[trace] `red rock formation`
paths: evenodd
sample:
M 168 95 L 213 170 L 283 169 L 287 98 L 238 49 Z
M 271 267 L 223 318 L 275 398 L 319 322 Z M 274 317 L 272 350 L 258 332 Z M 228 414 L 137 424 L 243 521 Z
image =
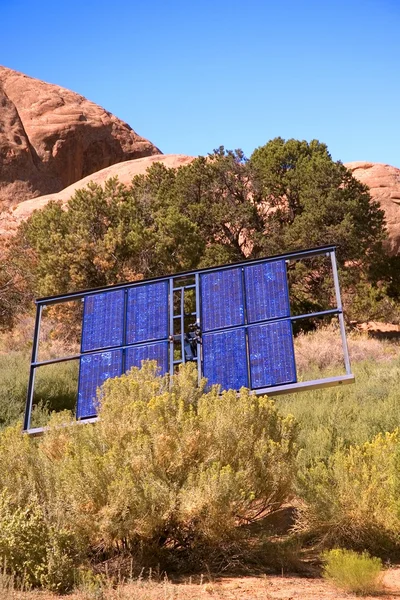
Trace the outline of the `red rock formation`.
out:
M 345 165 L 357 179 L 369 187 L 372 198 L 380 203 L 381 207 L 385 211 L 385 215 L 389 237 L 388 246 L 389 253 L 393 255 L 400 254 L 400 169 L 386 164 L 363 162 L 346 163 Z
M 58 193 L 41 196 L 24 201 L 15 206 L 11 209 L 0 214 L 0 235 L 11 234 L 15 231 L 20 223 L 28 218 L 34 210 L 43 208 L 50 200 L 60 201 L 65 204 L 77 189 L 84 188 L 91 181 L 100 185 L 104 184 L 107 179 L 117 176 L 120 182 L 124 184 L 129 184 L 134 176 L 140 174 L 144 174 L 149 167 L 155 162 L 160 162 L 169 168 L 176 168 L 188 164 L 194 160 L 194 157 L 182 155 L 155 155 L 139 159 L 129 161 L 121 162 L 101 170 L 78 181 Z
M 0 209 L 34 196 L 57 192 L 88 175 L 119 162 L 161 153 L 152 143 L 136 134 L 131 127 L 97 105 L 72 91 L 27 76 L 0 66 Z

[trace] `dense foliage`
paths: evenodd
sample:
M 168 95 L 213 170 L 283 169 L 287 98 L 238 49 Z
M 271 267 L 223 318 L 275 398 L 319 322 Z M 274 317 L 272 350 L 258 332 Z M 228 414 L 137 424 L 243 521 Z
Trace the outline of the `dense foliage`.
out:
M 43 209 L 34 213 L 20 228 L 7 259 L 8 271 L 12 264 L 22 275 L 8 286 L 14 292 L 13 311 L 5 306 L 0 315 L 3 325 L 9 324 L 14 313 L 34 296 L 48 295 L 171 273 L 179 271 L 332 243 L 339 245 L 338 256 L 342 280 L 347 296 L 347 309 L 354 305 L 354 318 L 360 318 L 360 309 L 375 315 L 386 312 L 392 318 L 396 311 L 392 301 L 384 303 L 389 294 L 395 298 L 399 290 L 394 270 L 385 259 L 382 244 L 385 237 L 384 216 L 377 203 L 372 201 L 367 188 L 355 179 L 340 162 L 333 161 L 325 145 L 315 140 L 310 143 L 276 138 L 254 152 L 248 160 L 241 151 L 225 151 L 222 147 L 207 157 L 199 157 L 190 164 L 175 170 L 156 163 L 143 175 L 135 177 L 129 187 L 110 179 L 103 187 L 93 184 L 75 193 L 65 209 L 53 201 Z M 299 302 L 319 306 L 326 300 L 326 272 L 317 262 L 312 268 L 311 278 L 293 268 L 291 285 L 300 285 Z M 360 303 L 372 285 L 377 289 L 368 302 Z
M 104 559 L 117 553 L 137 557 L 147 554 L 153 566 L 162 558 L 162 552 L 185 557 L 186 566 L 207 555 L 207 548 L 217 549 L 242 534 L 238 525 L 252 521 L 279 507 L 291 492 L 295 454 L 295 427 L 292 417 L 281 418 L 271 400 L 254 396 L 243 388 L 238 395 L 232 391 L 220 395 L 217 387 L 205 390 L 205 381 L 199 387 L 196 369 L 192 363 L 181 369 L 170 386 L 169 377 L 156 377 L 156 363 L 149 363 L 120 378 L 106 381 L 101 399 L 100 420 L 93 425 L 65 427 L 69 417 L 64 413 L 54 417 L 49 430 L 38 440 L 21 435 L 20 426 L 7 428 L 0 436 L 0 557 L 20 577 L 24 577 L 32 584 L 64 590 L 72 586 L 74 569 L 100 553 Z

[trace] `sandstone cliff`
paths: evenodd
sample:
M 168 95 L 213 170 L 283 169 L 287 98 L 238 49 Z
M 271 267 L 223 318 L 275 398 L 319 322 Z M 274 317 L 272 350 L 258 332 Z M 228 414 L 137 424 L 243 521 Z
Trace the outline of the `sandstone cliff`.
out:
M 57 192 L 92 173 L 116 163 L 162 153 L 152 143 L 138 135 L 130 126 L 87 99 L 67 89 L 38 80 L 4 67 L 0 66 L 0 210 L 32 197 Z
M 101 170 L 78 181 L 57 193 L 51 194 L 29 199 L 18 204 L 8 211 L 0 214 L 0 235 L 9 234 L 15 231 L 20 223 L 28 218 L 34 210 L 42 208 L 51 200 L 60 201 L 65 205 L 77 189 L 86 187 L 89 182 L 94 182 L 102 186 L 106 180 L 116 176 L 121 183 L 128 185 L 134 176 L 140 174 L 144 174 L 149 167 L 155 162 L 160 162 L 169 168 L 176 168 L 188 164 L 194 160 L 194 157 L 182 155 L 154 155 L 143 158 L 118 163 Z
M 370 192 L 373 199 L 379 202 L 384 211 L 389 235 L 388 247 L 390 254 L 395 255 L 400 254 L 400 169 L 386 164 L 364 162 L 360 161 L 345 164 L 355 177 L 370 188 Z

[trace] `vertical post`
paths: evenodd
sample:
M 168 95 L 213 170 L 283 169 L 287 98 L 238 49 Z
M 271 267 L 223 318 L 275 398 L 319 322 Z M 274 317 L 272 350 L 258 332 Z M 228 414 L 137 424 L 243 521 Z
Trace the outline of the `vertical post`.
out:
M 340 331 L 341 333 L 342 343 L 344 359 L 346 371 L 347 374 L 351 374 L 351 369 L 348 348 L 346 336 L 344 319 L 343 312 L 338 275 L 336 258 L 334 249 L 330 254 L 332 268 L 337 309 L 340 311 L 338 315 Z
M 251 380 L 250 357 L 250 352 L 248 334 L 248 325 L 247 304 L 247 300 L 245 280 L 245 271 L 243 266 L 241 269 L 241 280 L 243 299 L 243 307 L 245 327 L 244 326 L 245 334 L 246 353 L 246 357 L 247 375 L 248 381 L 247 385 L 251 388 L 252 387 Z
M 173 376 L 174 372 L 174 311 L 174 285 L 172 276 L 169 280 L 169 338 L 170 344 L 169 348 L 170 358 L 170 369 L 169 367 L 170 376 Z
M 198 271 L 195 275 L 195 294 L 196 316 L 196 324 L 200 331 L 201 332 L 200 294 L 200 279 Z M 202 348 L 201 344 L 199 340 L 197 340 L 197 358 L 198 380 L 199 385 L 202 376 L 202 372 L 201 365 L 202 367 L 201 358 Z
M 184 303 L 185 289 L 184 284 L 181 288 L 180 314 L 181 332 L 181 350 L 182 362 L 184 363 L 186 362 L 185 351 L 185 327 L 184 318 L 185 314 L 184 309 Z
M 127 320 L 128 298 L 128 290 L 126 287 L 123 291 L 124 295 L 123 310 L 123 331 L 122 342 L 123 346 L 122 353 L 122 364 L 121 375 L 125 374 L 126 366 L 126 347 L 127 341 L 126 343 L 127 331 Z
M 23 430 L 27 431 L 30 427 L 31 416 L 34 390 L 34 383 L 36 367 L 34 366 L 37 361 L 41 318 L 44 306 L 40 304 L 41 305 L 37 305 L 35 322 L 34 335 L 32 350 L 30 370 L 28 385 L 26 404 L 25 410 Z

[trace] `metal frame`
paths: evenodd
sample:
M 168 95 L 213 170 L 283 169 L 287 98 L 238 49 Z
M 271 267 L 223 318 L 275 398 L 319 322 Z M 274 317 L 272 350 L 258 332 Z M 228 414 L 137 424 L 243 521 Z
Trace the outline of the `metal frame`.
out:
M 327 246 L 279 255 L 192 271 L 181 272 L 170 276 L 158 277 L 131 283 L 127 283 L 97 288 L 55 296 L 40 298 L 35 301 L 37 307 L 25 413 L 24 422 L 24 431 L 33 434 L 40 434 L 44 428 L 30 428 L 36 369 L 42 366 L 79 359 L 83 356 L 114 349 L 124 350 L 129 347 L 147 345 L 147 342 L 126 345 L 126 309 L 124 312 L 124 337 L 122 346 L 112 346 L 79 353 L 74 355 L 43 361 L 38 361 L 38 350 L 41 321 L 43 310 L 46 306 L 74 300 L 79 300 L 91 295 L 114 290 L 125 290 L 124 304 L 126 308 L 128 289 L 154 282 L 169 281 L 169 337 L 170 345 L 169 352 L 170 374 L 172 375 L 176 365 L 185 362 L 184 343 L 184 303 L 184 292 L 188 289 L 195 289 L 196 311 L 192 314 L 201 329 L 200 316 L 200 278 L 202 274 L 238 267 L 242 267 L 280 260 L 293 261 L 300 260 L 320 255 L 330 256 L 336 302 L 336 307 L 328 310 L 286 317 L 280 317 L 267 320 L 270 322 L 284 320 L 296 321 L 302 319 L 334 315 L 338 316 L 346 374 L 338 376 L 304 382 L 300 382 L 253 390 L 257 394 L 277 395 L 293 390 L 305 390 L 354 382 L 354 376 L 351 371 L 337 268 L 335 252 L 336 245 Z M 181 360 L 174 360 L 174 317 L 180 318 L 181 326 L 180 338 L 182 356 Z M 174 295 L 179 290 L 181 294 L 180 313 L 174 316 Z M 199 381 L 202 375 L 201 344 L 198 343 L 197 361 Z M 194 278 L 194 284 L 179 284 L 183 279 Z M 97 418 L 88 418 L 82 422 L 91 422 Z M 243 328 L 242 324 L 228 329 Z M 179 283 L 175 288 L 174 282 Z

